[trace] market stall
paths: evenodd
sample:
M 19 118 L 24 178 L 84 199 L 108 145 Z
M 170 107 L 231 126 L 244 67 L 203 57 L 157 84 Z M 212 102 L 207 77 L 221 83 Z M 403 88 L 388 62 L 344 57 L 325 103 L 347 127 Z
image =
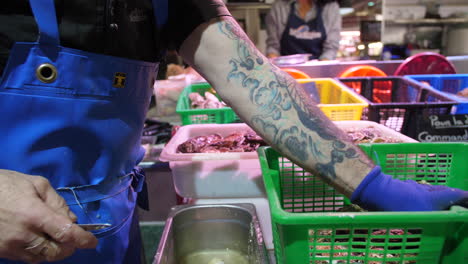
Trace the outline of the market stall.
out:
M 461 204 L 442 211 L 420 212 L 397 212 L 369 211 L 362 209 L 317 176 L 303 169 L 261 140 L 216 93 L 216 88 L 198 76 L 196 80 L 185 73 L 156 83 L 155 95 L 163 100 L 155 119 L 171 116 L 172 132 L 164 143 L 148 145 L 150 154 L 141 165 L 147 169 L 148 185 L 160 185 L 150 192 L 150 201 L 164 201 L 163 209 L 154 207 L 157 213 L 141 212 L 143 232 L 151 232 L 149 226 L 157 226 L 158 242 L 145 242 L 147 261 L 154 263 L 299 263 L 329 264 L 336 263 L 463 263 L 467 261 L 468 242 L 466 238 L 468 211 Z M 396 18 L 396 11 L 410 5 L 416 10 L 420 4 L 389 1 L 380 22 L 371 24 L 382 26 L 382 41 L 372 56 L 340 58 L 329 61 L 312 60 L 304 54 L 277 57 L 270 61 L 294 78 L 307 95 L 314 99 L 321 111 L 352 139 L 366 155 L 386 173 L 396 179 L 413 180 L 419 184 L 445 186 L 467 190 L 466 179 L 468 168 L 464 160 L 468 155 L 468 91 L 468 54 L 452 53 L 453 43 L 443 42 L 437 51 L 425 41 L 425 49 L 408 48 L 407 43 L 398 44 L 412 50 L 406 57 L 386 58 L 382 48 L 393 35 L 395 29 L 415 30 L 414 25 L 438 24 L 437 33 L 451 23 L 447 16 L 434 22 L 420 17 Z M 346 47 L 363 45 L 368 53 L 370 39 L 363 35 L 364 42 L 353 42 L 356 34 L 343 34 L 353 36 L 353 41 L 346 40 Z M 263 33 L 247 27 L 247 33 L 255 35 L 256 45 Z M 235 3 L 236 11 L 242 8 L 242 3 Z M 268 10 L 268 4 L 260 4 L 263 11 Z M 426 41 L 432 34 L 422 34 Z M 452 18 L 463 23 L 465 18 Z M 250 10 L 258 4 L 248 4 Z M 261 29 L 256 20 L 255 29 Z M 450 33 L 444 41 L 453 38 Z
M 156 154 L 159 163 L 167 163 L 171 174 L 173 194 L 178 199 L 174 204 L 176 211 L 193 206 L 196 211 L 199 206 L 238 206 L 235 204 L 250 204 L 254 206 L 261 238 L 261 246 L 267 250 L 271 259 L 280 258 L 285 263 L 327 263 L 331 261 L 350 260 L 354 263 L 384 260 L 430 263 L 433 255 L 427 255 L 426 241 L 438 237 L 442 243 L 431 247 L 447 264 L 464 256 L 462 243 L 453 245 L 454 254 L 444 253 L 443 242 L 452 238 L 446 232 L 465 220 L 463 209 L 457 208 L 441 213 L 378 213 L 355 212 L 349 201 L 326 184 L 287 161 L 272 149 L 262 147 L 264 143 L 248 143 L 255 133 L 237 117 L 232 109 L 222 104 L 213 108 L 200 108 L 193 93 L 206 96 L 207 92 L 215 96 L 214 101 L 222 103 L 210 85 L 204 81 L 187 85 L 182 91 L 177 103 L 176 112 L 181 118 L 180 126 L 166 144 L 159 146 L 161 153 Z M 457 92 L 463 87 L 464 75 L 416 75 L 407 76 L 298 79 L 299 84 L 306 86 L 312 97 L 319 98 L 322 111 L 341 128 L 348 133 L 375 162 L 386 168 L 387 173 L 402 179 L 413 179 L 431 184 L 441 184 L 464 189 L 462 178 L 466 171 L 462 160 L 468 150 L 462 140 L 443 140 L 462 142 L 436 143 L 421 137 L 423 126 L 417 127 L 422 121 L 435 115 L 461 117 L 455 110 L 463 111 L 464 104 L 452 95 L 442 92 L 442 88 L 434 88 L 436 79 L 446 77 L 461 85 L 450 89 Z M 166 223 L 156 255 L 157 263 L 172 263 L 161 260 L 167 257 L 167 239 L 174 239 L 171 229 Z M 428 235 L 426 230 L 432 230 L 434 225 L 443 226 L 439 233 Z M 247 144 L 249 150 L 242 149 L 240 153 L 241 142 Z M 407 247 L 392 241 L 406 241 Z M 445 127 L 446 131 L 458 132 L 454 128 Z M 280 187 L 274 183 L 280 175 Z M 213 260 L 219 260 L 220 255 L 213 256 Z M 298 243 L 293 248 L 285 245 Z M 240 250 L 244 256 L 248 256 L 245 250 Z M 211 146 L 205 144 L 209 141 L 213 141 Z M 145 165 L 152 162 L 150 157 Z M 394 155 L 393 160 L 387 155 Z

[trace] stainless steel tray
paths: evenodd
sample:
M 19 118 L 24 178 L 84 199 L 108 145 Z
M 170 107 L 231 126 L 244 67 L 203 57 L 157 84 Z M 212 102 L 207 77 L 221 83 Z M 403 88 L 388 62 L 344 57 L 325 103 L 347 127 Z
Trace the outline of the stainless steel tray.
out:
M 170 212 L 165 226 L 153 264 L 243 264 L 269 263 L 268 254 L 265 247 L 254 204 L 217 204 L 215 205 L 186 205 L 173 207 Z

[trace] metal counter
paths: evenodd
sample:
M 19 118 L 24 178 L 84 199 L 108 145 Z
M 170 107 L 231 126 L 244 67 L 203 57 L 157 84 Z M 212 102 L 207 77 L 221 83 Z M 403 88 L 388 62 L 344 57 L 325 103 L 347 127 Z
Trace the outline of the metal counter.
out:
M 457 73 L 468 73 L 468 56 L 450 56 L 446 58 L 453 63 L 457 71 Z
M 398 67 L 404 60 L 381 61 L 369 60 L 363 60 L 361 61 L 310 61 L 305 63 L 292 65 L 283 65 L 282 67 L 294 68 L 295 69 L 300 70 L 312 77 L 319 78 L 331 77 L 335 77 L 339 76 L 342 72 L 350 67 L 360 65 L 368 65 L 373 66 L 382 70 L 388 75 L 392 75 Z M 450 56 L 446 58 L 453 63 L 458 73 L 468 73 L 468 56 Z

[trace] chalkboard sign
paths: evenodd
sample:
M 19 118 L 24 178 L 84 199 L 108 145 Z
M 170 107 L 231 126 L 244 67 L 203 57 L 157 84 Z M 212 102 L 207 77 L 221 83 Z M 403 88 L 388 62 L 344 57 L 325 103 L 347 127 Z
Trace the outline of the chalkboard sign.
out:
M 417 135 L 415 139 L 421 142 L 468 142 L 468 114 L 462 114 L 458 115 L 430 115 L 422 118 L 418 120 L 417 129 Z

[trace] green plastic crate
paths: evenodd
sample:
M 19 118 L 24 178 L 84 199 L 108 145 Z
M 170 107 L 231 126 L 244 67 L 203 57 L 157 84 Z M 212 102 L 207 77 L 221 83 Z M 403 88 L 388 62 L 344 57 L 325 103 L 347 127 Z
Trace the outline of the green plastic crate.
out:
M 417 263 L 426 264 L 444 263 L 445 264 L 468 263 L 468 210 L 454 205 L 449 211 L 418 212 L 337 212 L 340 208 L 349 203 L 347 199 L 317 178 L 283 157 L 270 147 L 263 147 L 258 150 L 261 167 L 270 207 L 274 246 L 277 263 L 310 264 L 362 263 L 371 264 Z M 468 190 L 468 184 L 468 144 L 460 143 L 404 143 L 400 144 L 373 144 L 360 146 L 386 173 L 401 179 L 425 180 L 432 184 L 444 185 Z
M 233 110 L 229 107 L 220 108 L 214 109 L 191 109 L 191 101 L 188 95 L 193 92 L 197 92 L 202 95 L 207 91 L 213 89 L 209 83 L 195 83 L 197 84 L 192 84 L 184 88 L 184 89 L 180 95 L 176 107 L 176 111 L 181 117 L 182 125 L 195 124 L 206 124 L 215 123 L 220 124 L 240 122 L 238 117 Z

